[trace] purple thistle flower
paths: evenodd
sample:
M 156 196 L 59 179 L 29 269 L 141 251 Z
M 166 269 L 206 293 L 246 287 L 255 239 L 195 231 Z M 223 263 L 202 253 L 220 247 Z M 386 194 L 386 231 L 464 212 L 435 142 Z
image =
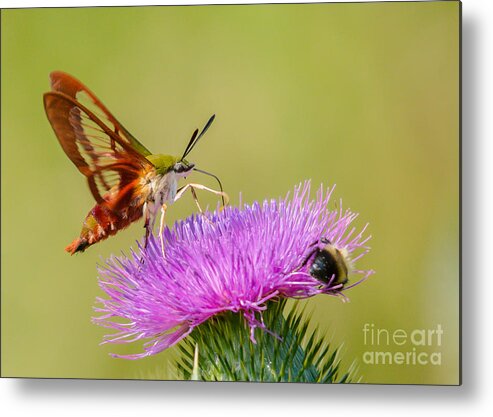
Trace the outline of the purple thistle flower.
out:
M 125 356 L 113 354 L 114 357 L 136 359 L 155 354 L 173 345 L 188 335 L 194 328 L 213 316 L 226 311 L 242 312 L 250 327 L 252 342 L 254 329 L 260 327 L 267 331 L 262 321 L 262 314 L 268 300 L 280 297 L 304 298 L 324 293 L 343 297 L 342 292 L 370 276 L 374 271 L 355 269 L 355 262 L 370 251 L 366 244 L 370 237 L 363 237 L 366 226 L 358 233 L 350 227 L 357 214 L 341 209 L 327 210 L 334 187 L 325 191 L 320 187 L 314 200 L 310 199 L 310 181 L 295 188 L 292 199 L 289 194 L 283 199 L 258 202 L 238 208 L 228 207 L 205 215 L 192 216 L 176 223 L 172 229 L 164 229 L 164 256 L 159 238 L 151 236 L 146 250 L 141 247 L 129 257 L 111 257 L 100 271 L 99 285 L 109 298 L 96 300 L 102 305 L 94 310 L 104 314 L 92 320 L 97 324 L 118 330 L 115 334 L 105 336 L 103 343 L 127 343 L 146 339 L 143 353 Z M 310 261 L 315 250 L 324 248 L 325 239 L 342 253 L 348 262 L 351 285 L 324 283 L 310 275 Z

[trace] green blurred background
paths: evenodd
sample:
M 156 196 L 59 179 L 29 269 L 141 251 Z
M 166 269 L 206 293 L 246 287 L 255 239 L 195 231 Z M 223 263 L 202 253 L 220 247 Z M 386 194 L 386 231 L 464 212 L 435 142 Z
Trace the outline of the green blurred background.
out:
M 359 227 L 369 221 L 372 251 L 358 266 L 378 271 L 370 280 L 348 292 L 350 304 L 323 295 L 303 302 L 312 314 L 312 320 L 335 345 L 343 344 L 343 362 L 347 367 L 355 360 L 363 382 L 451 384 L 458 383 L 459 357 L 459 6 L 458 2 L 99 8 L 1 10 L 2 51 L 2 139 L 1 143 L 2 181 L 2 376 L 100 378 L 173 378 L 174 349 L 136 362 L 110 358 L 108 352 L 129 353 L 139 351 L 140 345 L 98 345 L 106 331 L 90 323 L 95 297 L 102 294 L 97 285 L 96 263 L 135 244 L 143 236 L 142 222 L 72 258 L 62 248 L 80 233 L 80 226 L 93 201 L 85 180 L 61 149 L 46 118 L 41 95 L 49 89 L 48 73 L 59 68 L 76 76 L 97 94 L 118 119 L 153 152 L 180 154 L 194 128 L 202 126 L 213 112 L 218 116 L 212 128 L 189 157 L 199 166 L 220 176 L 235 205 L 241 190 L 245 202 L 280 196 L 306 178 L 316 184 L 337 184 L 335 197 L 360 214 Z M 442 346 L 427 351 L 442 351 L 442 365 L 365 365 L 362 327 L 367 323 L 390 330 L 444 327 Z M 188 196 L 169 209 L 168 223 L 196 211 Z M 194 181 L 215 186 L 208 178 L 195 174 Z M 200 201 L 216 205 L 216 199 L 204 193 Z M 378 350 L 411 350 L 407 347 L 385 346 Z

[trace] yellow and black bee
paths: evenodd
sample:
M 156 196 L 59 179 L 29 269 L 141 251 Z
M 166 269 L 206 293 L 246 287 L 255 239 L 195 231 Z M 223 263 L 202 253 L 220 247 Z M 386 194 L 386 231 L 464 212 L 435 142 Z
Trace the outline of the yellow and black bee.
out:
M 317 248 L 309 255 L 305 263 L 313 257 L 313 261 L 310 266 L 309 271 L 310 275 L 325 284 L 329 284 L 333 286 L 341 284 L 344 285 L 348 282 L 348 276 L 350 267 L 347 255 L 344 250 L 340 250 L 333 245 L 328 239 L 322 239 L 321 241 L 326 245 L 321 249 Z

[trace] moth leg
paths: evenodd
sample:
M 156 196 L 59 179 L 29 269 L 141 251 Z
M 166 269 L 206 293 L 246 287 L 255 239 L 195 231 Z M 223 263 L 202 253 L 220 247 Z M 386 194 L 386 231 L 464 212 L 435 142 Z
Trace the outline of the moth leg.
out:
M 167 207 L 166 203 L 161 206 L 161 214 L 160 221 L 159 234 L 161 246 L 161 250 L 164 258 L 165 253 L 164 244 L 164 235 L 163 235 L 165 224 L 165 216 L 167 208 Z
M 174 201 L 176 201 L 189 189 L 195 189 L 202 190 L 210 192 L 215 195 L 223 197 L 225 201 L 226 206 L 229 202 L 229 197 L 225 192 L 214 190 L 201 184 L 192 183 L 188 183 L 190 184 L 187 184 L 178 191 L 175 197 Z
M 197 207 L 199 211 L 204 217 L 208 222 L 212 224 L 211 220 L 205 216 L 205 214 L 201 207 L 196 193 L 196 189 L 208 191 L 223 198 L 226 205 L 229 201 L 229 196 L 225 193 L 221 191 L 217 191 L 207 187 L 201 184 L 190 183 L 187 184 L 178 191 L 175 197 L 174 201 L 176 201 L 189 189 L 191 190 L 192 196 Z
M 148 244 L 148 240 L 151 230 L 150 219 L 150 215 L 147 202 L 146 202 L 143 209 L 145 220 L 144 226 L 145 230 L 145 234 L 144 249 L 146 249 Z
M 192 196 L 196 205 L 198 209 L 201 214 L 204 214 L 197 197 L 195 189 L 192 187 L 191 186 L 190 190 L 192 194 Z
M 208 223 L 212 224 L 212 221 L 207 217 L 206 216 L 201 207 L 195 190 L 194 187 L 190 187 L 190 190 L 195 203 L 200 213 L 205 219 Z

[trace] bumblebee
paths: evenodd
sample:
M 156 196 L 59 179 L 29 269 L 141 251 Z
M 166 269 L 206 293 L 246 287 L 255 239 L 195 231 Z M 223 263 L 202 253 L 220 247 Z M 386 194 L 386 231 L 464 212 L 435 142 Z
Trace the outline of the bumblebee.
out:
M 349 264 L 347 256 L 344 250 L 340 250 L 333 245 L 328 239 L 322 239 L 322 243 L 326 244 L 322 249 L 316 249 L 308 256 L 307 260 L 313 257 L 313 261 L 310 266 L 309 271 L 310 275 L 325 284 L 329 284 L 333 286 L 341 284 L 343 285 L 348 282 Z

